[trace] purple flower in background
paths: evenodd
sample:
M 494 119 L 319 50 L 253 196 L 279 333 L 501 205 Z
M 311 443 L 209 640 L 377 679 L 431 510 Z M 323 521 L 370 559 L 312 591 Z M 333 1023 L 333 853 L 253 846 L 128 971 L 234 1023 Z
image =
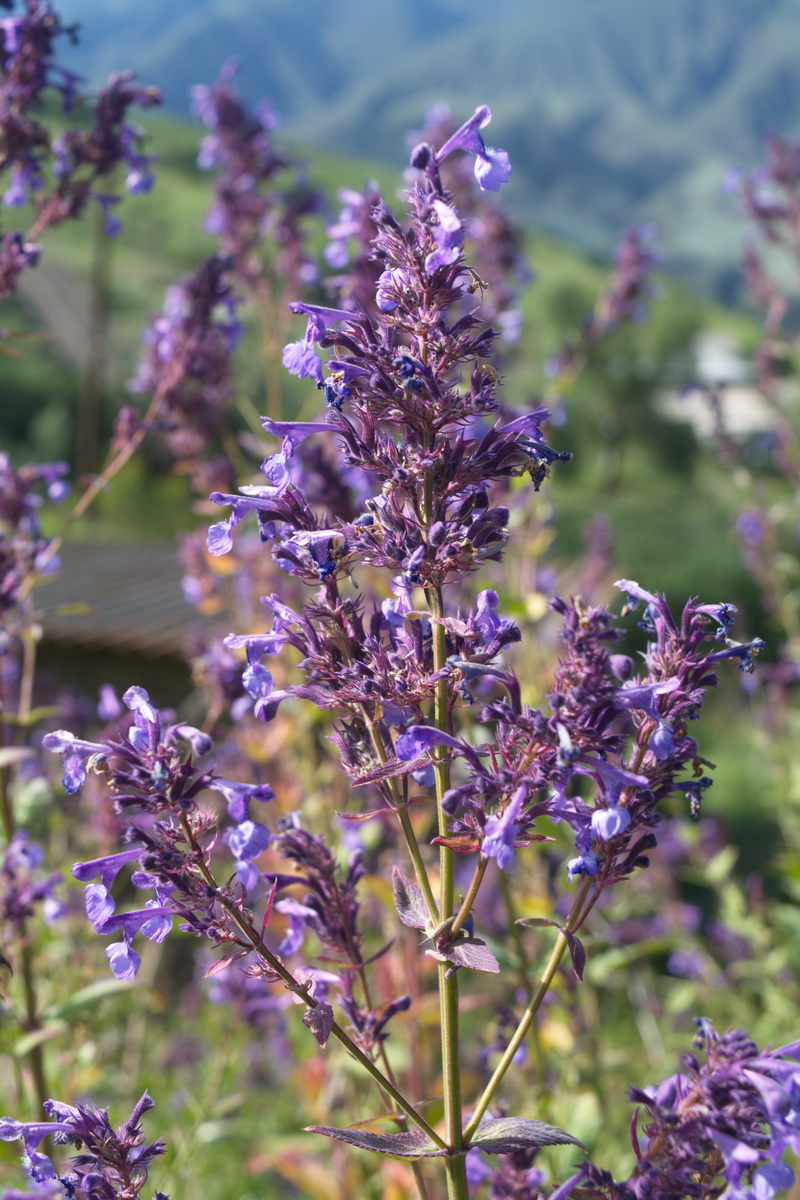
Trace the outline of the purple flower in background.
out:
M 154 1107 L 154 1103 L 146 1091 L 133 1108 L 130 1118 L 115 1130 L 110 1123 L 107 1110 L 80 1104 L 74 1106 L 55 1100 L 46 1100 L 44 1107 L 51 1121 L 23 1123 L 8 1117 L 0 1117 L 0 1141 L 20 1140 L 24 1143 L 23 1167 L 36 1185 L 58 1180 L 61 1185 L 60 1193 L 50 1193 L 47 1188 L 35 1187 L 33 1195 L 48 1197 L 53 1195 L 101 1197 L 105 1200 L 124 1195 L 136 1200 L 147 1182 L 149 1168 L 154 1158 L 164 1153 L 166 1145 L 159 1140 L 147 1145 L 140 1122 L 143 1115 Z M 52 1160 L 37 1148 L 49 1136 L 56 1143 L 75 1145 L 76 1152 L 57 1173 Z M 161 1193 L 156 1191 L 155 1200 L 169 1200 Z

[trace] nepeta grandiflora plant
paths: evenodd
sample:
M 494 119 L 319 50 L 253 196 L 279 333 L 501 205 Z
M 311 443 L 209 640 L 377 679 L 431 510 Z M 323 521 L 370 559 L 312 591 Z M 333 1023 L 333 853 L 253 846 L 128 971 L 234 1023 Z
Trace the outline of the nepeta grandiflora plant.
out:
M 374 308 L 337 309 L 298 301 L 290 307 L 308 320 L 306 334 L 283 352 L 287 368 L 315 380 L 327 403 L 326 420 L 263 423 L 283 444 L 261 465 L 266 484 L 210 497 L 232 513 L 208 533 L 212 555 L 231 552 L 235 527 L 253 512 L 276 567 L 309 588 L 307 603 L 291 607 L 277 591 L 262 598 L 271 629 L 230 635 L 226 647 L 247 657 L 242 682 L 257 718 L 269 723 L 284 700 L 303 698 L 336 715 L 331 735 L 351 784 L 377 797 L 378 808 L 355 816 L 395 819 L 406 856 L 392 868 L 396 921 L 418 932 L 417 963 L 421 981 L 432 959 L 439 978 L 441 1055 L 443 1127 L 429 1121 L 391 1064 L 391 1021 L 411 1007 L 410 995 L 375 995 L 358 886 L 369 864 L 358 849 L 343 868 L 325 841 L 293 813 L 273 832 L 251 815 L 252 804 L 272 799 L 269 786 L 220 779 L 211 764 L 209 735 L 184 724 L 166 724 L 141 687 L 124 694 L 134 725 L 116 739 L 91 742 L 64 731 L 46 735 L 45 747 L 65 754 L 64 788 L 75 792 L 89 769 L 107 778 L 116 812 L 129 817 L 120 851 L 76 865 L 90 919 L 102 935 L 122 935 L 106 950 L 115 975 L 130 979 L 137 971 L 136 937 L 166 938 L 173 921 L 224 951 L 212 974 L 236 964 L 252 980 L 282 985 L 305 1011 L 304 1022 L 321 1047 L 335 1038 L 375 1082 L 395 1131 L 376 1133 L 357 1127 L 314 1126 L 319 1133 L 374 1152 L 413 1160 L 420 1194 L 430 1186 L 418 1160 L 442 1159 L 451 1198 L 487 1181 L 491 1197 L 541 1196 L 538 1148 L 577 1139 L 528 1113 L 506 1116 L 500 1089 L 567 955 L 579 980 L 587 957 L 579 934 L 602 893 L 648 865 L 665 797 L 683 793 L 695 813 L 710 782 L 690 725 L 726 659 L 747 671 L 760 644 L 732 640 L 732 606 L 691 600 L 677 619 L 662 596 L 621 580 L 628 612 L 642 607 L 646 648 L 640 664 L 621 652 L 622 631 L 608 611 L 575 598 L 552 602 L 563 626 L 553 684 L 541 708 L 528 705 L 505 651 L 521 637 L 490 586 L 473 595 L 460 585 L 503 554 L 511 537 L 509 509 L 496 501 L 518 479 L 539 488 L 554 463 L 569 460 L 541 438 L 547 409 L 512 414 L 500 408 L 498 372 L 489 364 L 495 336 L 469 308 L 473 277 L 462 258 L 463 225 L 439 168 L 454 151 L 474 154 L 478 183 L 495 191 L 510 173 L 506 154 L 486 148 L 479 131 L 491 115 L 484 106 L 439 148 L 417 146 L 405 225 L 379 200 L 372 211 L 378 299 Z M 795 1117 L 800 1075 L 797 1046 L 763 1054 L 742 1034 L 719 1036 L 702 1027 L 708 1062 L 687 1059 L 685 1073 L 633 1097 L 648 1111 L 644 1142 L 634 1133 L 637 1166 L 624 1183 L 588 1161 L 552 1194 L 557 1197 L 772 1197 L 791 1177 L 781 1155 L 796 1144 Z M 569 898 L 549 916 L 521 922 L 552 932 L 552 947 L 535 987 L 507 1024 L 499 1061 L 480 1096 L 463 1094 L 462 989 L 470 992 L 474 972 L 499 975 L 500 963 L 475 924 L 473 910 L 492 869 L 510 877 L 560 828 L 570 842 L 561 873 Z M 356 485 L 353 514 L 334 517 L 307 497 L 299 447 L 320 435 L 335 440 L 342 474 Z M 301 655 L 301 682 L 279 689 L 263 660 L 290 646 Z M 133 866 L 132 885 L 152 895 L 141 907 L 119 914 L 110 890 L 118 873 Z M 270 846 L 293 865 L 291 872 L 262 871 L 258 859 Z M 200 802 L 213 789 L 227 801 L 227 821 Z M 312 965 L 304 948 L 307 932 L 321 943 L 324 968 Z M 274 911 L 289 918 L 289 929 L 276 946 L 269 930 Z M 364 594 L 383 568 L 389 583 L 373 600 Z M 13 1134 L 34 1139 L 41 1127 L 13 1125 Z M 455 868 L 469 868 L 458 892 Z
M 0 248 L 0 298 L 15 291 L 21 272 L 37 263 L 41 251 L 37 240 L 47 228 L 80 216 L 92 201 L 103 211 L 106 233 L 117 234 L 121 224 L 113 212 L 121 197 L 102 189 L 120 165 L 126 170 L 125 185 L 129 194 L 149 191 L 153 183 L 152 156 L 145 153 L 143 132 L 128 121 L 128 110 L 134 105 L 150 107 L 161 102 L 157 88 L 138 85 L 130 72 L 112 76 L 106 88 L 89 100 L 78 91 L 79 79 L 54 61 L 57 39 L 74 35 L 74 29 L 65 26 L 51 5 L 41 0 L 25 0 L 22 12 L 0 18 L 0 169 L 10 170 L 10 183 L 3 195 L 4 206 L 14 208 L 34 205 L 35 221 L 29 232 L 4 234 Z M 53 93 L 59 94 L 64 115 L 88 106 L 91 112 L 91 126 L 83 128 L 76 122 L 54 138 L 39 116 L 43 100 Z M 13 0 L 4 0 L 3 8 L 13 9 Z
M 241 978 L 249 1000 L 290 997 L 319 1046 L 337 1040 L 376 1087 L 389 1132 L 325 1125 L 316 1131 L 354 1146 L 412 1161 L 419 1194 L 436 1187 L 432 1168 L 443 1164 L 451 1198 L 483 1185 L 494 1200 L 544 1196 L 538 1149 L 577 1140 L 527 1111 L 509 1118 L 500 1089 L 566 958 L 579 980 L 587 957 L 579 936 L 592 909 L 609 888 L 647 866 L 666 797 L 684 793 L 695 812 L 710 781 L 690 728 L 721 661 L 733 658 L 745 671 L 758 644 L 732 641 L 732 607 L 691 601 L 677 620 L 661 596 L 623 580 L 627 609 L 642 606 L 647 647 L 640 664 L 621 652 L 622 633 L 608 611 L 577 598 L 552 602 L 562 625 L 559 663 L 542 707 L 530 706 L 506 654 L 521 632 L 502 612 L 498 590 L 462 586 L 515 543 L 514 513 L 527 479 L 537 491 L 553 463 L 569 459 L 543 442 L 544 406 L 519 414 L 502 405 L 493 331 L 483 325 L 477 294 L 489 283 L 490 317 L 514 332 L 514 297 L 486 267 L 467 266 L 462 247 L 486 205 L 464 211 L 466 151 L 481 188 L 496 191 L 511 171 L 506 154 L 486 147 L 480 132 L 491 114 L 482 106 L 464 126 L 414 148 L 408 218 L 401 224 L 379 198 L 348 194 L 349 210 L 330 231 L 329 266 L 346 269 L 348 240 L 357 254 L 348 278 L 336 278 L 337 308 L 295 300 L 308 330 L 282 352 L 287 369 L 316 382 L 328 408 L 323 421 L 263 420 L 282 445 L 261 466 L 267 484 L 211 495 L 232 514 L 209 531 L 211 554 L 230 554 L 242 538 L 233 528 L 254 511 L 271 569 L 286 579 L 261 600 L 272 628 L 231 634 L 217 663 L 220 682 L 243 651 L 246 669 L 212 713 L 211 727 L 232 697 L 235 720 L 273 721 L 283 700 L 306 699 L 335 716 L 331 735 L 350 783 L 370 798 L 350 818 L 376 820 L 386 833 L 383 859 L 349 840 L 346 861 L 296 812 L 267 828 L 254 807 L 275 797 L 255 771 L 215 767 L 209 733 L 161 713 L 138 685 L 101 714 L 118 729 L 91 738 L 63 730 L 46 734 L 44 746 L 65 756 L 64 792 L 106 781 L 123 845 L 76 863 L 72 874 L 86 885 L 86 909 L 118 980 L 132 980 L 140 965 L 136 939 L 165 940 L 174 923 L 223 952 L 208 973 L 221 990 Z M 146 417 L 122 410 L 108 467 L 78 503 L 79 513 L 150 432 L 163 433 L 196 483 L 227 476 L 204 456 L 231 399 L 230 354 L 238 333 L 236 284 L 264 300 L 264 232 L 279 243 L 275 258 L 301 285 L 311 278 L 298 222 L 312 203 L 307 192 L 272 191 L 287 161 L 271 144 L 271 114 L 249 118 L 234 95 L 230 71 L 194 98 L 209 131 L 202 163 L 222 170 L 210 222 L 223 250 L 171 292 L 150 330 L 137 386 L 151 397 Z M 741 1033 L 718 1036 L 703 1024 L 697 1049 L 678 1076 L 632 1096 L 647 1113 L 642 1137 L 633 1132 L 636 1167 L 623 1183 L 587 1160 L 552 1196 L 768 1199 L 791 1181 L 783 1150 L 797 1146 L 798 1047 L 762 1053 Z M 112 85 L 97 133 L 52 140 L 27 115 L 43 86 L 73 87 L 51 64 L 51 42 L 62 27 L 48 5 L 30 1 L 23 16 L 2 20 L 11 205 L 27 187 L 38 202 L 39 226 L 78 214 L 92 196 L 110 218 L 112 198 L 95 193 L 95 182 L 121 155 L 133 189 L 149 186 L 149 162 L 123 112 L 133 92 L 126 77 Z M 0 1140 L 23 1141 L 29 1196 L 127 1198 L 140 1194 L 161 1141 L 146 1146 L 139 1119 L 152 1104 L 146 1092 L 117 1132 L 102 1108 L 47 1099 L 40 1047 L 30 1064 L 49 1122 L 0 1119 Z M 4 463 L 0 590 L 6 656 L 1 733 L 33 725 L 33 581 L 56 561 L 35 520 L 37 485 L 60 497 L 61 465 L 16 472 Z M 513 931 L 498 918 L 492 948 L 475 915 L 500 876 L 510 887 L 558 832 L 566 849 L 552 915 L 525 922 L 553 946 L 527 998 L 505 993 L 499 946 Z M 8 847 L 2 862 L 4 932 L 23 940 L 36 903 L 56 918 L 52 876 L 39 877 L 40 853 L 15 823 L 7 775 L 27 746 L 0 750 L 0 780 Z M 479 1095 L 462 1069 L 475 1059 L 464 1002 L 475 997 L 475 971 L 503 1002 L 497 1067 Z M 589 341 L 634 312 L 647 294 L 648 243 L 630 234 L 612 287 L 587 334 Z M 384 865 L 392 854 L 395 911 L 380 917 L 414 962 L 413 989 L 392 988 L 376 968 L 393 952 L 370 924 L 376 913 L 361 881 Z M 411 1037 L 433 971 L 439 976 L 441 1065 L 411 1074 L 393 1064 L 392 1038 Z M 263 659 L 292 648 L 301 656 L 301 681 L 277 687 Z M 66 1165 L 43 1144 L 48 1137 L 76 1148 Z M 118 899 L 122 879 L 144 895 L 133 908 Z M 498 231 L 497 245 L 513 267 L 513 231 Z M 57 184 L 44 196 L 42 169 L 50 160 Z M 289 924 L 275 936 L 276 912 Z

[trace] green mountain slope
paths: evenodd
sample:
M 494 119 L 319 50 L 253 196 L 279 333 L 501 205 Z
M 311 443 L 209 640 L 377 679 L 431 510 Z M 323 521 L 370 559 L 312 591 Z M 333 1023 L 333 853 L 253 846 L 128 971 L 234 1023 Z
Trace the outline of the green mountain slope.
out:
M 444 99 L 466 117 L 478 102 L 490 102 L 495 114 L 490 140 L 510 150 L 515 172 L 509 199 L 531 222 L 593 249 L 607 252 L 622 225 L 652 219 L 660 225 L 665 260 L 689 276 L 717 285 L 730 274 L 741 236 L 728 202 L 719 196 L 719 180 L 730 162 L 755 163 L 764 134 L 800 130 L 800 5 L 793 0 L 580 0 L 496 0 L 490 9 L 479 0 L 343 0 L 333 7 L 324 0 L 196 0 L 173 0 L 169 6 L 150 0 L 62 0 L 65 16 L 83 21 L 83 43 L 72 61 L 96 80 L 126 64 L 164 87 L 168 105 L 185 108 L 191 84 L 212 79 L 222 61 L 232 53 L 242 59 L 241 89 L 251 101 L 269 95 L 285 118 L 286 133 L 305 142 L 402 164 L 406 130 L 419 126 L 429 103 Z

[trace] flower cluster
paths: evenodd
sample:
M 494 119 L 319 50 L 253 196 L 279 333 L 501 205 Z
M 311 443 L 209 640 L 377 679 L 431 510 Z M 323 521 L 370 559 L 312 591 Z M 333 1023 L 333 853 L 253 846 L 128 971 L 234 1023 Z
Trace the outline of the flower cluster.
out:
M 56 503 L 62 501 L 70 490 L 64 478 L 70 468 L 63 462 L 29 465 L 15 469 L 7 453 L 0 453 L 0 631 L 11 632 L 13 618 L 22 584 L 36 568 L 47 547 L 47 539 L 42 535 L 37 512 L 45 501 L 40 489 L 44 488 L 49 499 Z M 46 570 L 58 570 L 58 559 L 49 559 Z
M 46 924 L 52 924 L 64 915 L 65 907 L 55 894 L 55 886 L 61 882 L 61 875 L 55 872 L 40 876 L 39 869 L 45 860 L 41 846 L 31 841 L 27 830 L 19 829 L 12 835 L 0 864 L 0 928 L 3 932 L 2 943 L 7 949 L 10 940 L 24 939 L 28 923 L 38 905 L 42 904 L 42 914 Z
M 35 114 L 49 89 L 60 94 L 65 114 L 77 104 L 79 78 L 56 65 L 54 55 L 57 38 L 75 31 L 64 26 L 50 3 L 25 0 L 22 12 L 0 20 L 0 131 L 2 143 L 0 167 L 11 171 L 10 182 L 3 195 L 5 207 L 15 208 L 34 203 L 37 218 L 29 241 L 18 234 L 4 236 L 0 258 L 1 296 L 13 291 L 21 271 L 38 260 L 36 240 L 46 228 L 81 215 L 90 199 L 98 203 L 104 215 L 106 233 L 113 236 L 121 226 L 113 211 L 120 198 L 97 187 L 121 165 L 125 167 L 128 193 L 147 191 L 152 185 L 152 156 L 145 153 L 146 134 L 127 119 L 131 106 L 151 107 L 161 102 L 158 88 L 136 84 L 130 71 L 112 77 L 91 103 L 92 122 L 88 130 L 75 124 L 55 139 Z
M 230 279 L 232 264 L 230 259 L 214 255 L 202 262 L 195 272 L 167 291 L 162 311 L 154 318 L 142 337 L 147 348 L 129 388 L 133 393 L 149 393 L 158 419 L 157 428 L 165 431 L 170 451 L 186 470 L 206 478 L 209 469 L 203 458 L 207 447 L 217 432 L 232 395 L 231 356 L 242 330 L 236 314 L 239 299 L 233 294 Z
M 133 726 L 119 741 L 90 742 L 63 730 L 45 735 L 44 748 L 64 755 L 64 788 L 69 794 L 81 788 L 88 769 L 105 775 L 112 790 L 117 813 L 139 812 L 145 819 L 127 826 L 122 836 L 129 849 L 74 866 L 73 875 L 86 884 L 86 911 L 96 930 L 103 935 L 121 932 L 123 938 L 106 949 L 113 973 L 120 979 L 133 979 L 142 961 L 131 945 L 137 932 L 158 943 L 168 935 L 175 915 L 183 920 L 185 928 L 217 945 L 237 940 L 234 916 L 242 910 L 247 893 L 260 879 L 252 863 L 270 841 L 266 827 L 249 819 L 249 804 L 254 798 L 266 802 L 274 797 L 269 786 L 228 781 L 195 766 L 192 755 L 203 756 L 211 749 L 211 738 L 186 724 L 165 726 L 144 689 L 132 686 L 122 698 L 134 715 Z M 208 865 L 218 837 L 218 818 L 214 811 L 198 809 L 197 798 L 209 788 L 223 794 L 234 826 L 227 837 L 239 880 L 218 889 L 211 881 Z M 155 896 L 134 912 L 118 914 L 110 889 L 119 872 L 133 863 L 139 864 L 131 879 L 135 887 L 155 892 Z
M 277 841 L 280 853 L 293 861 L 302 872 L 300 877 L 276 877 L 279 887 L 300 883 L 309 889 L 299 901 L 288 897 L 277 902 L 274 908 L 289 917 L 289 929 L 278 949 L 281 954 L 293 954 L 300 950 L 306 931 L 313 932 L 326 952 L 326 961 L 341 968 L 341 974 L 329 977 L 338 985 L 340 1002 L 361 1047 L 366 1053 L 373 1053 L 386 1037 L 385 1027 L 392 1017 L 410 1006 L 411 998 L 406 995 L 385 1001 L 375 1008 L 371 1005 L 369 989 L 366 984 L 363 938 L 358 919 L 359 911 L 357 884 L 365 871 L 362 852 L 358 849 L 351 857 L 343 873 L 323 839 L 304 831 L 296 814 L 284 820 Z M 357 993 L 359 982 L 362 990 L 361 999 Z
M 23 1166 L 34 1185 L 24 1192 L 25 1197 L 40 1197 L 44 1200 L 68 1200 L 72 1197 L 83 1196 L 106 1200 L 136 1200 L 147 1181 L 149 1168 L 154 1158 L 166 1152 L 162 1140 L 147 1144 L 141 1124 L 141 1117 L 155 1105 L 146 1091 L 133 1108 L 130 1118 L 115 1131 L 108 1117 L 108 1111 L 80 1104 L 74 1106 L 55 1100 L 47 1100 L 44 1106 L 50 1121 L 23 1123 L 9 1117 L 0 1117 L 0 1140 L 8 1142 L 22 1140 L 24 1145 Z M 58 1143 L 74 1145 L 76 1152 L 62 1171 L 58 1170 L 50 1157 L 38 1148 L 47 1137 Z M 4 1192 L 4 1200 L 20 1197 L 23 1193 L 12 1189 Z M 155 1200 L 169 1200 L 162 1192 L 155 1192 Z
M 231 257 L 236 276 L 249 290 L 258 290 L 264 279 L 264 257 L 269 246 L 278 247 L 273 267 L 283 287 L 297 287 L 312 280 L 317 271 L 306 251 L 302 219 L 320 210 L 320 194 L 301 182 L 288 183 L 292 161 L 288 155 L 276 147 L 271 136 L 279 120 L 269 102 L 263 101 L 251 116 L 241 102 L 232 83 L 239 63 L 229 59 L 213 86 L 197 85 L 192 89 L 193 111 L 209 131 L 202 142 L 197 162 L 202 169 L 219 171 L 213 204 L 206 218 L 205 229 L 219 238 L 222 255 Z
M 635 679 L 633 660 L 612 651 L 622 635 L 605 609 L 556 599 L 552 606 L 563 616 L 562 651 L 547 712 L 521 705 L 518 684 L 511 670 L 450 655 L 454 683 L 490 677 L 504 686 L 508 697 L 483 705 L 480 719 L 495 722 L 496 749 L 487 765 L 484 750 L 428 726 L 410 726 L 396 744 L 397 756 L 408 761 L 441 745 L 459 762 L 467 778 L 449 791 L 443 802 L 453 818 L 454 843 L 463 854 L 479 850 L 507 868 L 516 848 L 541 838 L 540 818 L 566 823 L 574 835 L 577 854 L 568 864 L 569 877 L 586 876 L 595 879 L 597 891 L 622 879 L 636 867 L 647 865 L 646 852 L 655 845 L 656 805 L 671 793 L 686 793 L 697 812 L 702 794 L 712 781 L 697 769 L 702 762 L 696 740 L 688 734 L 687 722 L 698 714 L 705 689 L 716 684 L 715 665 L 724 658 L 738 658 L 747 670 L 762 642 L 739 644 L 730 640 L 731 606 L 688 603 L 679 626 L 664 600 L 629 581 L 621 582 L 631 604 L 647 603 L 644 627 L 652 636 L 645 658 L 647 674 Z M 626 760 L 626 713 L 634 729 L 633 746 Z M 709 636 L 723 641 L 724 649 L 706 649 Z M 587 779 L 593 791 L 590 799 L 581 794 Z M 692 773 L 688 779 L 681 778 L 688 766 Z
M 699 1044 L 706 1044 L 705 1062 L 696 1053 L 683 1056 L 682 1071 L 653 1088 L 631 1088 L 630 1099 L 645 1112 L 644 1139 L 637 1134 L 638 1118 L 633 1121 L 631 1137 L 638 1164 L 628 1180 L 617 1183 L 608 1172 L 589 1163 L 552 1195 L 559 1200 L 571 1196 L 578 1200 L 667 1200 L 680 1196 L 703 1200 L 722 1195 L 727 1200 L 769 1200 L 793 1185 L 794 1171 L 783 1159 L 787 1151 L 799 1152 L 798 1115 L 800 1100 L 800 1045 L 796 1043 L 764 1052 L 740 1029 L 720 1036 L 701 1018 Z

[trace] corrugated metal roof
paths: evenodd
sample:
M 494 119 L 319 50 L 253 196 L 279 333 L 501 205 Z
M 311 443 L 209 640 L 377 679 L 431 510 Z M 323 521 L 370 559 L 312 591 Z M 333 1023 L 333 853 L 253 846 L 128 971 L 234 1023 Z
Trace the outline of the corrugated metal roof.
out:
M 61 550 L 61 572 L 36 590 L 37 609 L 41 612 L 45 639 L 66 645 L 140 653 L 150 657 L 180 655 L 189 629 L 201 620 L 195 610 L 186 603 L 181 588 L 181 572 L 175 543 L 68 543 Z M 61 605 L 84 604 L 91 606 L 91 615 L 59 615 L 53 611 Z

